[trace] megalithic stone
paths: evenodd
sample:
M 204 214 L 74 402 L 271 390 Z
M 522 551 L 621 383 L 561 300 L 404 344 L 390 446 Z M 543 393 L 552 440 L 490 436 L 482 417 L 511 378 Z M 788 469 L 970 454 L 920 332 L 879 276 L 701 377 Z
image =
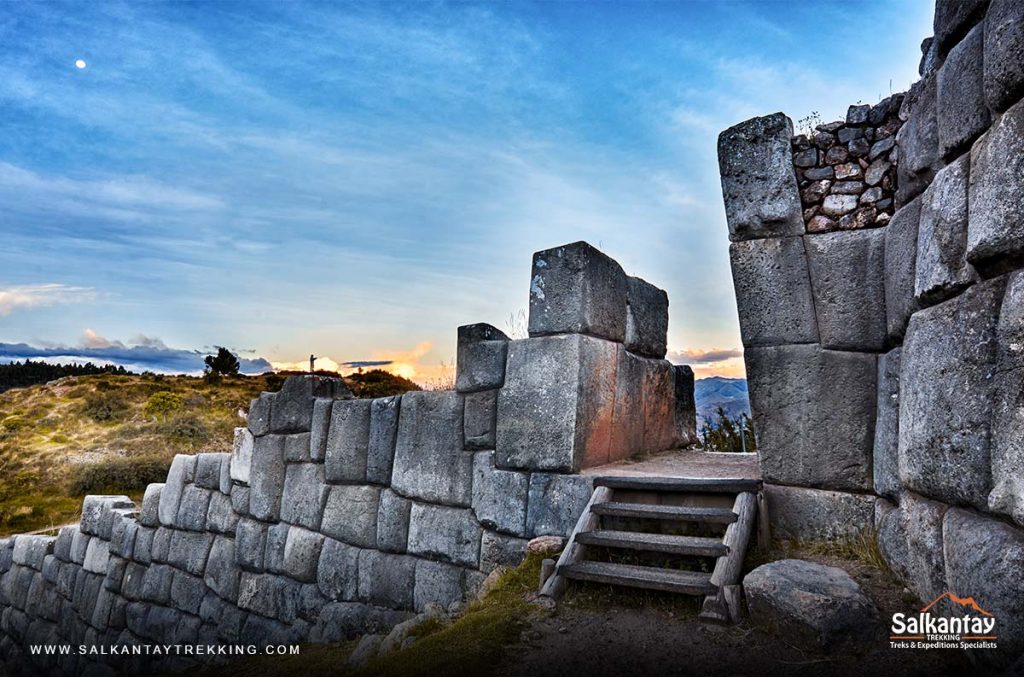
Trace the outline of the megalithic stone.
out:
M 674 365 L 675 412 L 674 410 L 677 437 L 679 446 L 685 446 L 699 442 L 696 426 L 695 379 L 693 369 L 687 365 Z
M 589 244 L 582 241 L 534 253 L 531 281 L 528 330 L 532 337 L 559 334 L 586 334 L 619 342 L 624 340 L 626 332 L 627 277 L 618 263 Z
M 485 323 L 459 326 L 458 335 L 456 377 L 456 390 L 466 393 L 490 389 L 499 388 L 503 385 L 505 376 L 505 366 L 509 337 L 493 326 Z
M 639 278 L 629 277 L 627 281 L 627 308 L 625 345 L 628 350 L 639 355 L 660 359 L 665 357 L 667 350 L 667 335 L 669 315 L 669 300 L 666 292 Z
M 353 394 L 342 379 L 311 375 L 289 376 L 281 389 L 274 397 L 271 408 L 269 433 L 284 433 L 309 432 L 312 424 L 314 401 L 318 398 L 324 398 L 340 400 L 353 398 Z

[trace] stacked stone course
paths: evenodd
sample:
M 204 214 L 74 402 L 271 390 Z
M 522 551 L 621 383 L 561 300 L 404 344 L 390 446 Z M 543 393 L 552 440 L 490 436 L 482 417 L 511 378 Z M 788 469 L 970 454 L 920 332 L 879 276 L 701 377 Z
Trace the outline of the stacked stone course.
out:
M 879 228 L 822 233 L 820 212 L 806 212 L 807 228 L 793 232 L 794 207 L 820 194 L 810 183 L 827 140 L 800 139 L 784 149 L 790 122 L 781 114 L 751 120 L 722 133 L 719 147 L 733 268 L 753 411 L 770 518 L 777 538 L 842 538 L 874 529 L 888 564 L 925 603 L 946 591 L 974 599 L 999 620 L 999 650 L 980 657 L 1004 665 L 1024 651 L 1024 463 L 1023 370 L 1024 320 L 1024 171 L 1024 4 L 1010 0 L 977 1 L 938 0 L 933 37 L 922 45 L 921 76 L 898 105 L 894 96 L 885 115 L 868 108 L 865 115 L 890 126 L 873 143 L 895 139 L 895 145 L 876 154 L 897 167 L 883 187 L 894 192 L 892 218 L 867 224 Z M 865 108 L 851 107 L 847 122 L 864 120 Z
M 533 286 L 546 292 L 531 294 L 531 338 L 513 341 L 490 325 L 469 325 L 458 329 L 457 390 L 355 400 L 342 380 L 311 376 L 289 377 L 279 393 L 264 393 L 251 404 L 247 427 L 237 429 L 231 454 L 176 455 L 165 483 L 148 486 L 140 508 L 125 496 L 87 496 L 80 524 L 62 528 L 57 536 L 17 536 L 0 541 L 0 660 L 13 667 L 97 674 L 114 670 L 130 673 L 188 667 L 189 661 L 147 663 L 145 657 L 28 656 L 27 644 L 68 644 L 98 647 L 140 644 L 284 644 L 339 641 L 390 627 L 431 606 L 453 607 L 471 595 L 494 567 L 519 563 L 532 536 L 569 534 L 594 489 L 580 469 L 646 451 L 659 451 L 695 441 L 692 371 L 664 361 L 668 305 L 664 292 L 623 272 L 617 263 L 583 242 L 536 254 Z

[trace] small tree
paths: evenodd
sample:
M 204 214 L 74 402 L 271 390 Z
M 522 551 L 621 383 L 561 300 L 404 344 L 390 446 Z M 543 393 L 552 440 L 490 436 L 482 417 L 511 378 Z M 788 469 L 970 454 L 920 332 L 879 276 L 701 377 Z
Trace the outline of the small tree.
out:
M 221 375 L 236 375 L 239 373 L 240 365 L 238 358 L 226 348 L 218 346 L 216 356 L 206 356 L 204 360 L 207 373 Z
M 710 451 L 727 452 L 756 451 L 756 442 L 751 419 L 744 413 L 736 420 L 730 419 L 722 407 L 718 407 L 714 421 L 705 421 L 701 431 L 704 449 Z

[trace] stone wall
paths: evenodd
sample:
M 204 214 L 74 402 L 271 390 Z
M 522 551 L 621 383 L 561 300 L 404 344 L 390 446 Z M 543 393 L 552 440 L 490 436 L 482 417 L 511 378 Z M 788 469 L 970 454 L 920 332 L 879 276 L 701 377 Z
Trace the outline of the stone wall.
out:
M 32 666 L 24 649 L 27 644 L 60 643 L 93 647 L 156 644 L 282 644 L 338 641 L 387 628 L 434 604 L 447 608 L 468 598 L 495 566 L 519 563 L 531 536 L 568 535 L 592 492 L 592 480 L 575 473 L 582 468 L 637 454 L 688 444 L 696 439 L 692 371 L 664 361 L 668 303 L 665 292 L 623 273 L 618 264 L 583 242 L 535 254 L 531 287 L 530 338 L 513 341 L 489 324 L 459 327 L 456 389 L 357 401 L 341 380 L 307 376 L 289 378 L 279 393 L 263 393 L 250 407 L 247 427 L 237 429 L 233 453 L 175 457 L 165 484 L 149 485 L 140 508 L 125 496 L 87 496 L 80 523 L 51 536 L 17 536 L 0 541 L 0 659 L 13 669 L 55 668 L 63 672 L 112 667 L 130 672 L 187 667 L 189 660 L 146 664 L 146 657 L 72 656 L 41 658 Z
M 791 123 L 782 113 L 750 120 L 722 133 L 719 148 L 733 271 L 753 410 L 770 516 L 776 536 L 805 539 L 842 537 L 875 528 L 885 558 L 924 602 L 947 590 L 973 597 L 999 620 L 999 661 L 1024 652 L 1024 457 L 1022 412 L 1024 323 L 1024 201 L 1024 4 L 1012 0 L 970 1 L 939 0 L 935 14 L 935 36 L 924 43 L 921 77 L 900 103 L 900 125 L 886 161 L 896 166 L 893 216 L 844 231 L 843 218 L 823 229 L 817 213 L 801 212 L 810 201 L 807 169 L 815 139 L 791 143 Z M 848 118 L 862 119 L 864 108 L 851 107 Z

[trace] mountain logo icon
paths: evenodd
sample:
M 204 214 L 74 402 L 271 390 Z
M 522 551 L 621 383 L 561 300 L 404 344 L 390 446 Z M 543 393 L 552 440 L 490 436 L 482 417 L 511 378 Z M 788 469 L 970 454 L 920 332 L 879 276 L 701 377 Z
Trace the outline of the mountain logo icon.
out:
M 993 614 L 983 609 L 973 597 L 960 597 L 951 592 L 947 591 L 942 594 L 920 610 L 922 613 L 927 612 L 944 599 L 949 599 L 954 603 L 971 609 L 979 614 L 989 617 L 993 617 Z

